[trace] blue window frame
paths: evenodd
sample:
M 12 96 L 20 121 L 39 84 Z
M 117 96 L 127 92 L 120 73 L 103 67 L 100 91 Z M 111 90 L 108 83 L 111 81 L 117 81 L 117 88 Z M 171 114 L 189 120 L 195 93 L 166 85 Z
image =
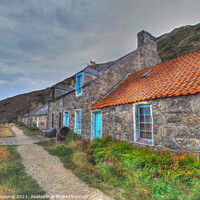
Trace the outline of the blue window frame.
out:
M 151 109 L 150 105 L 142 105 L 138 106 L 138 114 L 139 130 L 139 139 L 150 141 L 154 140 L 153 139 L 153 127 L 152 120 Z
M 76 110 L 76 130 L 77 132 L 81 132 L 81 110 Z
M 81 95 L 82 93 L 82 88 L 84 85 L 84 72 L 81 73 L 76 75 L 76 89 L 77 95 Z

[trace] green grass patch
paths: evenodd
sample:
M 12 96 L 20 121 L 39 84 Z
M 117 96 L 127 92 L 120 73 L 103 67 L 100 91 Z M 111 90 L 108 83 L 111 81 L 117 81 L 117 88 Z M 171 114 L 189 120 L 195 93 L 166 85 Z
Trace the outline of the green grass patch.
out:
M 27 127 L 27 126 L 21 124 L 17 124 L 17 127 L 23 131 L 25 135 L 30 136 L 36 135 L 40 135 L 42 131 L 35 127 L 31 126 Z
M 45 193 L 39 186 L 37 182 L 29 176 L 26 174 L 25 169 L 22 163 L 21 157 L 20 156 L 16 150 L 17 146 L 1 146 L 0 149 L 0 191 L 1 195 L 27 195 L 27 199 L 33 195 L 44 195 Z

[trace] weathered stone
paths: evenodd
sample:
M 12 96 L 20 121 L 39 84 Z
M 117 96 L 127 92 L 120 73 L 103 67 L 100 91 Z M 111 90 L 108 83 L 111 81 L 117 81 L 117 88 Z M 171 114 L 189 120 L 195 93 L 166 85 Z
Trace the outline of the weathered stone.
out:
M 171 123 L 180 122 L 180 119 L 176 116 L 178 115 L 172 114 L 171 114 L 167 116 L 167 123 Z
M 162 111 L 167 109 L 167 103 L 164 101 L 160 101 L 158 104 L 158 108 Z
M 182 123 L 188 125 L 192 125 L 196 126 L 200 125 L 200 118 L 196 116 L 192 116 L 194 115 L 190 116 L 184 117 L 181 118 Z
M 122 123 L 122 119 L 117 115 L 115 115 L 115 123 Z M 119 114 L 118 112 L 117 114 Z
M 162 143 L 162 136 L 158 135 L 154 135 L 154 145 L 161 145 Z
M 124 132 L 120 137 L 120 140 L 123 140 L 128 141 L 128 138 Z
M 180 148 L 176 142 L 174 142 L 176 141 L 169 137 L 167 138 L 163 138 L 163 146 L 170 149 L 180 150 Z
M 180 137 L 184 137 L 190 134 L 189 130 L 185 127 L 178 127 L 177 130 L 177 136 Z
M 153 115 L 153 119 L 154 123 L 158 125 L 162 125 L 166 124 L 166 122 L 165 118 L 162 114 L 162 113 L 158 111 L 154 111 Z
M 200 117 L 200 95 L 196 94 L 198 95 L 194 95 L 190 102 L 191 107 L 193 112 L 199 117 Z
M 195 128 L 195 136 L 198 138 L 200 138 L 200 126 L 199 126 Z
M 194 139 L 187 139 L 184 141 L 184 145 L 185 149 L 190 150 L 194 152 L 200 152 L 200 140 Z
M 167 135 L 167 129 L 165 127 L 161 126 L 160 125 L 157 131 L 157 135 L 164 137 L 168 136 Z

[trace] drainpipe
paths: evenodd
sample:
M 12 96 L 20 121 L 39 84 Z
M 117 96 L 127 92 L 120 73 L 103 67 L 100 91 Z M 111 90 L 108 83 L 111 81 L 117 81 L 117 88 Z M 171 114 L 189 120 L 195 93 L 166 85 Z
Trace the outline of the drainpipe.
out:
M 61 127 L 63 127 L 63 96 L 61 96 L 61 101 L 62 107 L 61 120 Z

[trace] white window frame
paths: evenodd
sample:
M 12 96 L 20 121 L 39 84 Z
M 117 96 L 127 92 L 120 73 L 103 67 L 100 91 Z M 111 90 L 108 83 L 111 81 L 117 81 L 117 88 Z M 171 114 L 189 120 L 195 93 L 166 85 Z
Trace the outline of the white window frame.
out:
M 82 126 L 82 109 L 75 109 L 75 121 L 74 132 L 78 133 L 76 134 L 81 134 Z M 76 121 L 77 117 L 76 114 L 77 116 L 76 111 L 81 111 L 81 124 L 80 131 L 77 132 L 76 129 Z
M 152 104 L 148 102 L 140 102 L 138 103 L 134 103 L 133 106 L 133 122 L 134 138 L 134 142 L 140 144 L 150 146 L 154 146 L 154 128 L 153 128 L 154 126 L 153 119 Z M 151 144 L 147 144 L 142 142 L 138 142 L 139 134 L 138 130 L 136 117 L 136 113 L 138 109 L 138 106 L 142 105 L 140 106 L 145 105 L 150 105 L 150 110 L 152 118 L 152 142 Z
M 90 140 L 92 141 L 94 138 L 94 114 L 100 112 L 102 117 L 101 123 L 102 121 L 101 126 L 102 124 L 102 138 L 103 136 L 103 117 L 102 110 L 100 109 L 95 109 L 97 110 L 92 110 L 91 113 L 91 135 Z

